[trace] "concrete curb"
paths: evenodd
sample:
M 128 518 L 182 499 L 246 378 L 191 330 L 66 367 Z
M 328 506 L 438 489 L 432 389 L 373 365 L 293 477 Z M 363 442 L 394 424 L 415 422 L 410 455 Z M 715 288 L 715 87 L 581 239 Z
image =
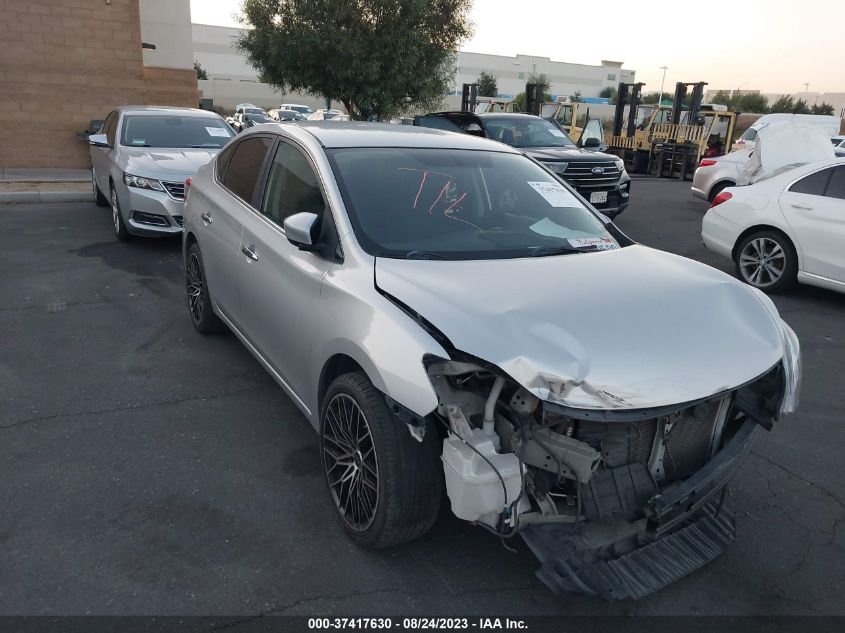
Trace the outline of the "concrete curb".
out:
M 89 190 L 84 191 L 30 191 L 8 192 L 0 192 L 0 203 L 8 204 L 21 203 L 50 203 L 73 202 L 94 202 L 92 194 Z

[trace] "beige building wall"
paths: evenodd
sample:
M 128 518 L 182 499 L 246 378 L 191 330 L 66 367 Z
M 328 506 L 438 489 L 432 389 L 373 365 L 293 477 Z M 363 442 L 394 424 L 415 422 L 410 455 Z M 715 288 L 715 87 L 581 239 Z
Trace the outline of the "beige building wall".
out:
M 77 132 L 87 129 L 91 120 L 104 118 L 117 105 L 145 104 L 197 106 L 198 92 L 192 57 L 189 0 L 139 0 L 119 0 L 0 0 L 0 121 L 0 167 L 81 168 L 90 166 L 88 144 L 75 138 Z M 142 41 L 152 40 L 157 45 L 156 51 L 142 52 Z M 142 12 L 148 19 L 142 22 Z

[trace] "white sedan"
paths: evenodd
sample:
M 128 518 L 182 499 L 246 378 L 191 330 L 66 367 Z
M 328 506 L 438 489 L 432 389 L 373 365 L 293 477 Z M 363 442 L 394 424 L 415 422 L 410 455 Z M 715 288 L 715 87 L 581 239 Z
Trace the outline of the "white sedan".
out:
M 808 164 L 747 186 L 727 188 L 716 196 L 702 223 L 702 238 L 705 247 L 734 260 L 739 279 L 766 292 L 777 292 L 787 289 L 797 281 L 845 293 L 845 159 L 830 160 Z

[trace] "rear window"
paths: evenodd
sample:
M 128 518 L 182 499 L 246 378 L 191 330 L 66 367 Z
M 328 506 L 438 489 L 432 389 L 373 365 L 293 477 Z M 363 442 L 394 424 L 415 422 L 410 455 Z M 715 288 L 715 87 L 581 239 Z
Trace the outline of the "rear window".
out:
M 260 136 L 247 138 L 237 144 L 235 148 L 223 175 L 222 184 L 234 194 L 250 205 L 254 195 L 256 186 L 265 157 L 272 143 L 272 138 Z
M 227 124 L 219 117 L 167 115 L 128 115 L 124 117 L 121 139 L 121 145 L 132 147 L 182 148 L 222 148 L 234 134 Z
M 813 173 L 801 179 L 792 185 L 789 190 L 791 192 L 813 195 L 823 196 L 832 172 L 832 168 L 828 168 Z

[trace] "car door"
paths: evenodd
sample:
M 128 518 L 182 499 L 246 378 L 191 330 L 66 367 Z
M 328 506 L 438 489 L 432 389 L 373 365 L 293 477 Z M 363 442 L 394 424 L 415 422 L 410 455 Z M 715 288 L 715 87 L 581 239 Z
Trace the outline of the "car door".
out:
M 237 263 L 240 252 L 243 220 L 251 214 L 265 162 L 275 139 L 269 135 L 250 136 L 228 146 L 218 155 L 214 168 L 215 186 L 206 188 L 207 194 L 197 202 L 192 202 L 199 212 L 200 220 L 196 229 L 202 251 L 211 297 L 224 316 L 237 326 L 241 326 L 240 295 L 238 288 Z
M 796 235 L 803 255 L 803 271 L 845 283 L 845 179 L 845 164 L 818 170 L 803 177 L 791 185 L 781 194 L 780 201 L 781 208 L 790 226 Z
M 331 212 L 326 207 L 325 197 L 315 168 L 304 152 L 292 143 L 282 140 L 278 144 L 266 171 L 264 191 L 258 210 L 245 218 L 241 254 L 238 264 L 244 332 L 259 352 L 288 386 L 293 395 L 305 401 L 310 380 L 309 373 L 314 317 L 317 311 L 322 280 L 337 259 L 301 250 L 287 240 L 283 228 L 285 217 L 302 212 L 311 212 L 320 216 L 321 234 L 327 234 L 326 229 L 334 226 Z
M 109 196 L 109 175 L 111 171 L 112 156 L 115 151 L 114 149 L 116 141 L 116 129 L 118 113 L 112 110 L 106 118 L 101 129 L 101 133 L 106 135 L 112 148 L 98 147 L 91 146 L 91 150 L 92 166 L 97 184 L 103 194 Z

